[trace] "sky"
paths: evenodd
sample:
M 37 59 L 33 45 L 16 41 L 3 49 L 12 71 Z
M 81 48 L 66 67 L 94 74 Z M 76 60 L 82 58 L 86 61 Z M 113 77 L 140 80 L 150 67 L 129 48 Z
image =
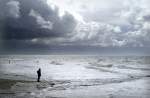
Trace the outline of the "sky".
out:
M 18 53 L 27 54 L 25 53 L 32 54 L 32 53 L 39 54 L 88 54 L 111 55 L 115 54 L 118 55 L 150 55 L 150 0 L 0 0 L 0 54 L 11 53 L 17 54 Z

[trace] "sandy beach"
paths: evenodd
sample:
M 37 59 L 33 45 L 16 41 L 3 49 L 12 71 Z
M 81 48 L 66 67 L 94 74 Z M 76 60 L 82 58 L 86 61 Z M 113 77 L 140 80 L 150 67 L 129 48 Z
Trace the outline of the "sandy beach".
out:
M 94 57 L 88 56 L 90 57 L 82 56 L 35 56 L 37 57 L 31 56 L 9 56 L 1 59 L 0 60 L 1 67 L 0 72 L 1 72 L 0 77 L 0 98 L 150 98 L 150 90 L 149 83 L 150 85 L 149 62 L 149 57 L 129 57 L 126 59 L 128 57 L 114 57 L 114 59 L 107 57 Z M 40 66 L 42 70 L 42 75 L 41 82 L 36 81 L 37 78 L 36 71 Z M 11 57 L 11 63 L 9 61 Z
M 103 85 L 101 84 L 90 85 L 84 84 L 82 81 L 82 84 L 78 83 L 80 81 L 75 81 L 73 82 L 78 84 L 74 84 L 68 81 L 57 81 L 45 82 L 43 81 L 39 83 L 32 81 L 27 81 L 11 80 L 1 79 L 0 82 L 1 86 L 0 87 L 0 98 L 149 98 L 150 94 L 149 95 L 150 90 L 147 84 L 145 83 L 149 83 L 150 79 L 150 78 L 144 78 L 146 79 L 132 81 L 128 82 L 115 83 L 111 83 Z M 52 83 L 55 83 L 55 85 L 52 85 Z M 141 86 L 144 84 L 145 84 L 145 86 Z

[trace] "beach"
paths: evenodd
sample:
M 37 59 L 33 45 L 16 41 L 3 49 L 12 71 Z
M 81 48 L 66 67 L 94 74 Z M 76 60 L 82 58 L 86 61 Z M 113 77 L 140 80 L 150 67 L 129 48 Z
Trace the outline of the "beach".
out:
M 54 56 L 48 55 L 37 55 L 39 56 L 31 55 L 11 55 L 7 56 L 1 56 L 0 61 L 0 98 L 150 98 L 150 86 L 149 88 L 150 81 L 150 69 L 149 57 L 112 57 L 90 56 L 72 56 L 58 55 Z M 41 82 L 37 82 L 37 76 L 36 71 L 40 66 L 42 73 Z

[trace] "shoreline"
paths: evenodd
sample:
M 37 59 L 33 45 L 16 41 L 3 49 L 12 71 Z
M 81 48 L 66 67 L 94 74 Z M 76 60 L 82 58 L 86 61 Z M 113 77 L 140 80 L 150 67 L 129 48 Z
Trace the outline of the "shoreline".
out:
M 24 80 L 20 80 L 8 79 L 4 79 L 0 78 L 0 85 L 1 83 L 0 88 L 2 90 L 6 90 L 11 89 L 11 87 L 19 82 L 22 83 L 32 83 L 37 81 L 29 81 L 31 80 L 28 81 Z
M 51 98 L 51 96 L 57 97 L 60 98 L 60 97 L 67 98 L 84 98 L 90 98 L 95 96 L 95 98 L 103 97 L 104 98 L 111 98 L 111 96 L 119 98 L 121 97 L 142 98 L 149 98 L 149 90 L 146 90 L 149 88 L 146 88 L 147 84 L 144 84 L 150 80 L 150 78 L 148 77 L 144 79 L 139 79 L 135 81 L 122 82 L 118 83 L 113 83 L 101 85 L 95 85 L 91 86 L 85 85 L 77 85 L 73 83 L 74 86 L 71 86 L 72 84 L 60 80 L 60 81 L 53 80 L 51 81 L 43 81 L 39 82 L 33 81 L 19 80 L 5 79 L 1 79 L 0 77 L 0 97 L 5 98 L 8 96 L 11 96 L 7 98 L 19 98 L 19 97 L 16 96 L 22 96 L 21 98 L 26 98 L 26 96 L 31 96 L 28 98 L 35 98 L 35 97 L 32 96 L 42 96 L 37 98 L 46 98 L 48 97 L 41 97 L 43 96 L 47 96 Z M 125 95 L 125 92 L 128 93 L 133 94 L 132 96 L 128 95 Z M 55 83 L 53 87 L 51 84 L 51 83 Z M 93 93 L 92 94 L 92 95 L 88 93 L 89 92 Z M 124 92 L 119 92 L 121 91 L 119 90 L 124 91 Z M 137 86 L 135 88 L 135 85 L 139 85 Z M 118 94 L 114 93 L 117 92 L 118 92 Z M 141 89 L 141 91 L 138 90 Z M 42 93 L 42 95 L 39 94 Z M 20 95 L 23 94 L 25 95 Z M 142 85 L 143 83 L 143 87 Z M 112 89 L 113 87 L 113 91 Z M 76 87 L 77 86 L 79 87 Z M 143 95 L 144 94 L 146 95 Z

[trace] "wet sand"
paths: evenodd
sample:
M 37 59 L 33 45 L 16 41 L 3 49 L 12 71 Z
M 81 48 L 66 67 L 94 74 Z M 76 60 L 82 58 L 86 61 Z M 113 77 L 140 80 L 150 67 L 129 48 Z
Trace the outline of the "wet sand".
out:
M 0 79 L 0 98 L 149 98 L 150 96 L 150 90 L 147 84 L 150 83 L 150 79 L 149 77 L 145 77 L 145 78 L 123 82 L 105 83 L 101 83 L 101 80 L 90 80 L 66 81 L 59 80 L 47 81 L 43 81 L 39 82 L 33 81 L 13 80 L 7 79 Z
M 147 58 L 141 57 L 142 58 L 137 57 L 133 58 L 129 57 L 130 62 L 126 61 L 125 57 L 117 57 L 113 59 L 109 57 L 108 58 L 100 57 L 91 57 L 69 56 L 49 56 L 47 57 L 43 56 L 38 58 L 33 56 L 26 56 L 28 57 L 20 56 L 14 56 L 10 65 L 8 61 L 10 57 L 2 58 L 0 60 L 0 98 L 150 98 L 150 86 L 149 88 L 150 80 L 150 62 L 149 64 L 150 57 L 145 57 Z M 37 75 L 36 70 L 40 67 L 42 67 L 42 73 L 41 82 L 36 82 Z M 37 65 L 37 60 L 39 62 Z

